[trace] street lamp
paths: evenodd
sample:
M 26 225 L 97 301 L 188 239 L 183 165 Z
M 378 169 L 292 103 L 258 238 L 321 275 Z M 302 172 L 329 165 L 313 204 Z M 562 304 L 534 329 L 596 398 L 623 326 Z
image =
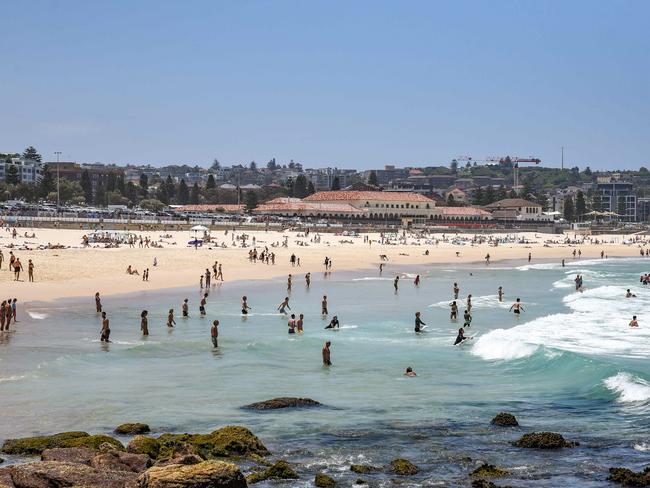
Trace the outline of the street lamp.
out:
M 59 172 L 60 166 L 59 161 L 61 153 L 62 155 L 61 151 L 55 151 L 54 154 L 56 154 L 57 158 L 57 215 L 60 211 L 60 195 L 59 176 Z

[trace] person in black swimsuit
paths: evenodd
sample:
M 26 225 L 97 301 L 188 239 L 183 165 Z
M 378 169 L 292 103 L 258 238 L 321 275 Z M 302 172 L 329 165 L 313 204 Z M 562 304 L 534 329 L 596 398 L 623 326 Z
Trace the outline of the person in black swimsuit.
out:
M 415 332 L 418 333 L 423 332 L 424 327 L 421 326 L 427 325 L 421 320 L 420 316 L 420 312 L 416 312 L 415 315 Z

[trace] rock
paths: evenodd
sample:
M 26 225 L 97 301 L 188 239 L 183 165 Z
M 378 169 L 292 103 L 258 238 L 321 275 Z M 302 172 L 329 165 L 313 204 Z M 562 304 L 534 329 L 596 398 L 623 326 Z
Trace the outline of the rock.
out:
M 206 461 L 193 465 L 171 465 L 160 467 L 153 467 L 141 474 L 137 479 L 136 488 L 247 488 L 246 480 L 238 467 L 233 464 L 219 461 Z
M 499 486 L 492 482 L 487 480 L 481 479 L 477 480 L 472 481 L 471 487 L 474 488 L 511 488 L 513 487 L 507 486 Z
M 114 450 L 112 451 L 99 454 L 92 458 L 90 465 L 96 469 L 103 470 L 128 471 L 138 473 L 143 472 L 152 465 L 152 460 L 147 454 L 135 454 Z
M 66 462 L 90 465 L 90 461 L 97 453 L 92 449 L 84 447 L 79 447 L 75 448 L 56 448 L 44 450 L 41 454 L 41 461 L 49 461 Z
M 268 450 L 262 443 L 249 429 L 239 426 L 227 426 L 208 434 L 163 434 L 158 438 L 161 448 L 158 457 L 160 459 L 171 457 L 174 447 L 182 442 L 190 444 L 195 447 L 198 454 L 205 459 L 221 457 L 244 456 L 265 456 L 270 454 Z
M 195 454 L 186 454 L 188 455 L 175 456 L 169 459 L 159 461 L 155 463 L 155 466 L 164 466 L 172 464 L 188 465 L 197 464 L 206 460 Z
M 367 474 L 379 470 L 379 468 L 369 465 L 352 464 L 351 466 L 350 464 L 350 470 L 355 473 L 360 474 Z
M 405 476 L 409 476 L 417 474 L 420 470 L 414 464 L 409 461 L 405 459 L 396 459 L 390 462 L 390 471 L 397 475 Z
M 122 424 L 115 428 L 114 433 L 121 435 L 136 435 L 145 434 L 150 432 L 150 428 L 147 424 L 141 423 L 126 423 Z
M 159 440 L 148 436 L 138 435 L 129 442 L 127 446 L 127 451 L 136 454 L 143 454 L 147 455 L 154 460 L 158 458 L 161 448 L 161 444 Z
M 607 479 L 614 482 L 622 484 L 623 486 L 638 487 L 643 487 L 650 486 L 650 467 L 645 468 L 643 472 L 635 472 L 626 468 L 615 467 L 608 470 L 610 474 Z
M 513 427 L 520 426 L 515 416 L 509 413 L 505 412 L 501 412 L 494 417 L 491 421 L 491 424 L 499 426 L 508 427 Z
M 269 479 L 297 479 L 299 478 L 298 474 L 294 471 L 286 461 L 280 460 L 264 471 L 252 473 L 245 480 L 250 484 L 252 484 Z
M 360 485 L 367 484 L 366 481 L 360 478 L 359 478 L 355 480 L 354 484 L 356 485 Z
M 331 477 L 321 473 L 316 474 L 314 482 L 316 487 L 323 488 L 332 488 L 336 486 L 336 481 Z
M 259 410 L 281 409 L 288 408 L 301 408 L 322 406 L 322 404 L 309 398 L 285 397 L 280 397 L 269 400 L 250 404 L 243 407 L 244 409 Z
M 6 468 L 0 468 L 0 488 L 15 488 L 15 485 L 13 483 L 11 476 L 11 472 L 9 467 L 4 467 Z
M 574 447 L 579 445 L 579 443 L 565 440 L 561 434 L 549 432 L 534 432 L 525 434 L 517 441 L 513 443 L 514 447 L 545 449 L 557 449 L 565 447 Z
M 470 475 L 478 477 L 501 477 L 506 476 L 510 473 L 506 470 L 486 463 L 484 463 L 473 471 Z
M 89 487 L 116 488 L 125 488 L 127 484 L 133 483 L 137 477 L 136 473 L 122 471 L 98 470 L 85 464 L 50 461 L 45 461 L 11 466 L 11 477 L 14 485 L 18 488 L 51 488 L 80 486 Z
M 106 442 L 112 444 L 118 449 L 124 449 L 121 443 L 115 439 L 111 437 L 103 435 L 90 435 L 85 432 L 67 432 L 54 435 L 15 439 L 9 439 L 5 441 L 0 451 L 8 454 L 29 455 L 34 455 L 41 454 L 45 449 L 58 448 L 81 447 L 87 447 L 93 449 L 98 449 L 101 444 Z

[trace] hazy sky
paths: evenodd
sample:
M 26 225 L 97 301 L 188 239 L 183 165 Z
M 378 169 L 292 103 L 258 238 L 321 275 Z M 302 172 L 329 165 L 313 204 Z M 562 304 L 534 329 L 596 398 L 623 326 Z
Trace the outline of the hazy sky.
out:
M 378 1 L 114 1 L 0 1 L 3 22 L 0 40 L 0 153 L 35 145 L 49 160 L 58 149 L 65 160 L 163 164 L 178 162 L 208 164 L 215 156 L 224 163 L 294 159 L 309 166 L 380 167 L 386 164 L 447 164 L 454 156 L 539 156 L 547 166 L 559 165 L 561 145 L 565 145 L 566 164 L 602 168 L 635 168 L 650 163 L 650 1 Z

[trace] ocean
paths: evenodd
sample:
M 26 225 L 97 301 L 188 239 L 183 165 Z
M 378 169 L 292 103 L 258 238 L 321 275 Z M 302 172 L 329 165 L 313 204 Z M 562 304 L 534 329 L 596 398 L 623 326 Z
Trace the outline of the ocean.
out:
M 607 486 L 607 468 L 619 465 L 641 470 L 650 460 L 650 287 L 639 284 L 639 275 L 650 270 L 650 259 L 571 260 L 564 269 L 557 263 L 445 266 L 414 269 L 387 266 L 383 272 L 312 273 L 312 287 L 305 289 L 302 269 L 296 268 L 290 303 L 293 312 L 305 314 L 304 335 L 287 335 L 287 319 L 275 310 L 286 294 L 286 280 L 226 283 L 211 288 L 205 318 L 198 317 L 199 288 L 106 297 L 102 301 L 111 321 L 111 345 L 99 343 L 101 320 L 94 310 L 93 289 L 84 300 L 21 304 L 15 331 L 0 337 L 0 439 L 75 430 L 106 434 L 123 422 L 147 422 L 155 432 L 205 432 L 230 423 L 248 426 L 277 457 L 297 463 L 301 479 L 290 486 L 312 486 L 313 473 L 324 472 L 350 486 L 359 476 L 349 472 L 350 463 L 384 465 L 397 457 L 406 457 L 420 467 L 420 474 L 402 481 L 401 486 L 468 486 L 468 473 L 485 461 L 511 470 L 511 476 L 496 483 L 519 487 Z M 533 451 L 510 445 L 525 432 L 558 431 L 581 447 L 551 451 Z M 326 405 L 322 408 L 261 412 L 244 411 L 243 405 L 280 396 L 310 397 Z M 471 341 L 453 347 L 467 295 L 472 294 Z M 492 427 L 489 420 L 501 410 L 516 415 L 521 427 L 514 429 Z M 330 316 L 338 315 L 341 330 L 326 330 L 319 306 L 323 295 L 328 297 Z M 460 285 L 459 323 L 449 322 L 449 306 L 454 281 Z M 392 477 L 381 472 L 362 476 L 377 486 L 392 486 Z M 209 331 L 212 319 L 220 319 L 219 349 L 213 351 Z M 322 367 L 321 349 L 326 339 L 331 341 L 332 368 Z M 149 338 L 140 336 L 140 311 L 149 310 Z M 427 333 L 414 334 L 414 312 L 421 311 Z M 518 318 L 507 309 L 520 296 L 525 311 Z M 240 315 L 241 296 L 245 294 L 252 309 L 247 318 Z M 181 304 L 184 297 L 190 298 L 190 319 L 181 318 Z M 177 327 L 168 330 L 166 320 L 169 308 L 175 309 Z M 573 280 L 577 273 L 584 276 L 584 291 L 576 292 Z M 632 315 L 639 315 L 640 329 L 628 328 Z M 404 377 L 405 367 L 412 366 L 418 377 Z M 504 286 L 504 302 L 497 300 L 497 286 Z M 422 274 L 420 287 L 413 286 L 414 272 Z M 394 292 L 393 277 L 401 275 L 399 290 Z M 629 287 L 637 298 L 624 298 Z

